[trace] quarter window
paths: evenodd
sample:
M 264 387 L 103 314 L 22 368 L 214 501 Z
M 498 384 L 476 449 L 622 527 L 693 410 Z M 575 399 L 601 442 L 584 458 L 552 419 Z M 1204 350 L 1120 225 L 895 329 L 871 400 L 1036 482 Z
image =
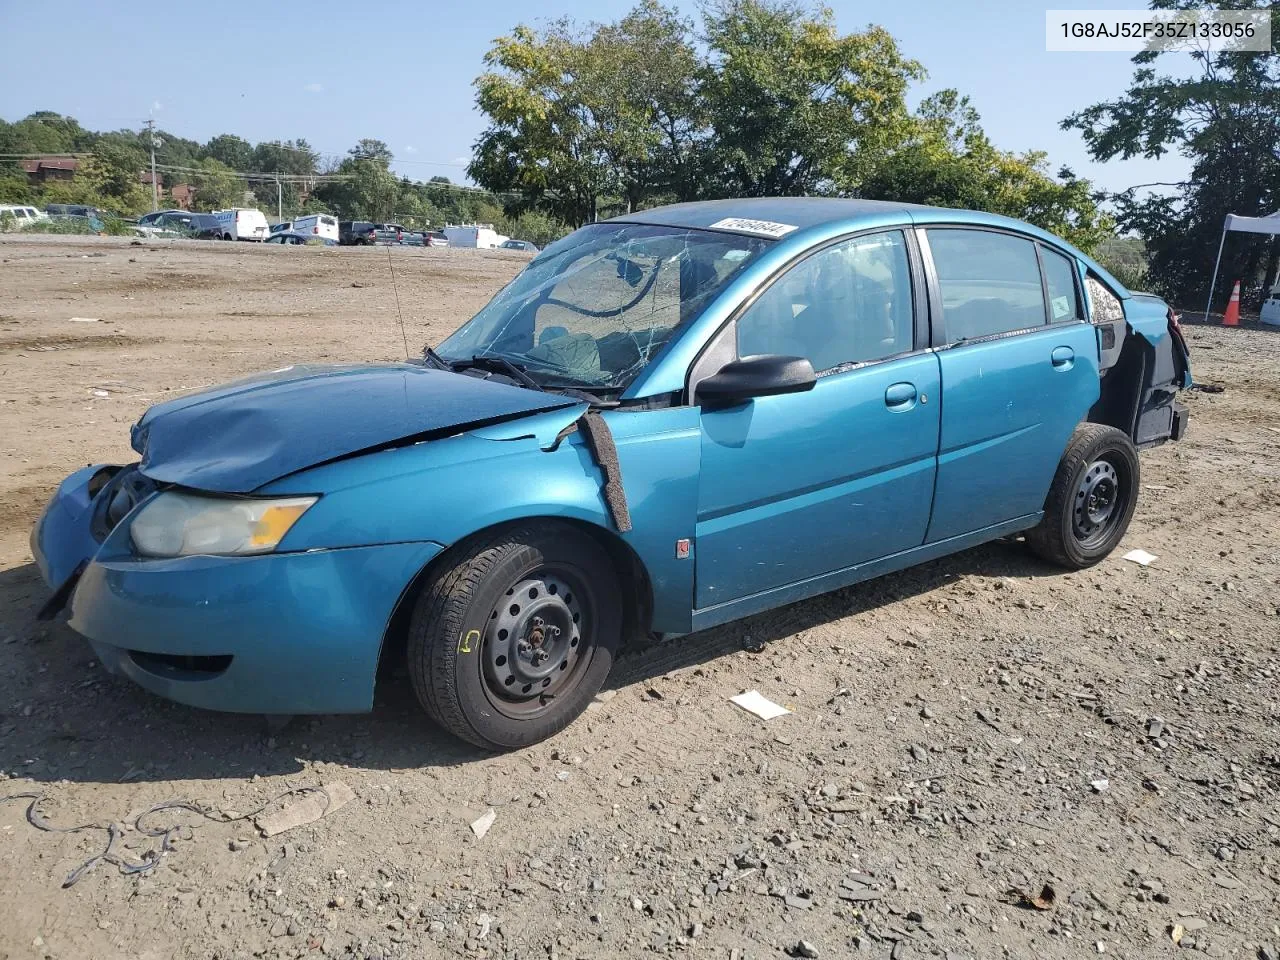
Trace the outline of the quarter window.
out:
M 1076 272 L 1074 263 L 1066 257 L 1041 245 L 1040 251 L 1048 298 L 1049 318 L 1050 323 L 1077 320 L 1081 317 L 1075 279 Z
M 1093 323 L 1098 324 L 1110 323 L 1123 319 L 1124 315 L 1121 303 L 1102 282 L 1091 274 L 1086 278 L 1086 289 L 1090 306 L 1090 316 Z
M 904 237 L 900 230 L 852 238 L 810 256 L 774 282 L 737 322 L 738 356 L 769 354 L 806 357 L 819 373 L 859 362 L 872 361 L 910 351 L 913 346 L 913 304 L 909 261 Z
M 928 237 L 940 287 L 946 336 L 951 343 L 1042 326 L 1046 323 L 1044 299 L 1035 247 L 1032 241 L 996 232 L 960 229 L 930 229 Z

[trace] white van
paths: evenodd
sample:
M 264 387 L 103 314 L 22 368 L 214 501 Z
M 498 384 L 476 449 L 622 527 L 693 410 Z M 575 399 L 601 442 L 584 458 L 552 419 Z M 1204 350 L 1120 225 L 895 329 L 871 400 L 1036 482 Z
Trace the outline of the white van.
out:
M 336 243 L 339 239 L 339 233 L 338 222 L 335 217 L 321 214 L 298 217 L 293 222 L 292 232 L 332 240 Z
M 269 226 L 264 214 L 256 208 L 233 208 L 228 210 L 214 211 L 214 215 L 223 226 L 223 240 L 244 240 L 263 241 L 269 234 Z
M 500 234 L 495 231 L 492 224 L 471 224 L 467 225 L 446 226 L 443 231 L 449 246 L 488 249 L 498 248 L 510 238 Z

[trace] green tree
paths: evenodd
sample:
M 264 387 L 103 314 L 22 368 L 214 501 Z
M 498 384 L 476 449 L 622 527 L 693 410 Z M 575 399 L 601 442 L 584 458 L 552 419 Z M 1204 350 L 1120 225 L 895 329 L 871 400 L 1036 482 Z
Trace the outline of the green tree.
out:
M 1275 54 L 1280 37 L 1273 37 L 1272 54 L 1227 52 L 1191 54 L 1193 69 L 1188 76 L 1162 73 L 1157 68 L 1166 54 L 1145 51 L 1132 58 L 1136 68 L 1128 88 L 1120 97 L 1089 106 L 1063 120 L 1063 128 L 1079 130 L 1096 161 L 1139 156 L 1157 158 L 1174 151 L 1191 160 L 1191 176 L 1180 182 L 1137 186 L 1114 197 L 1119 225 L 1140 235 L 1145 242 L 1151 287 L 1179 303 L 1195 303 L 1206 294 L 1225 215 L 1260 215 L 1274 212 L 1280 204 L 1280 57 Z M 1224 277 L 1246 279 L 1255 289 L 1266 274 L 1268 283 L 1275 275 L 1280 249 L 1274 240 L 1232 236 L 1223 251 Z M 1280 4 L 1266 0 L 1234 0 L 1222 7 L 1274 12 Z M 1153 0 L 1155 9 L 1198 9 L 1205 5 L 1197 0 Z M 1222 300 L 1229 295 L 1229 285 L 1222 285 Z
M 122 214 L 138 212 L 149 208 L 151 201 L 150 189 L 143 184 L 141 177 L 147 160 L 140 148 L 103 137 L 95 144 L 90 156 L 82 166 L 79 175 L 83 176 L 102 200 L 103 206 Z
M 1101 209 L 1089 182 L 1078 178 L 1066 167 L 1050 177 L 1046 155 L 1039 152 L 1014 153 L 998 150 L 981 129 L 979 116 L 967 99 L 953 90 L 943 90 L 924 100 L 917 112 L 903 141 L 872 162 L 858 186 L 858 195 L 872 199 L 884 199 L 993 212 L 1029 221 L 1089 251 L 1114 233 L 1114 223 Z
M 394 216 L 401 187 L 395 176 L 388 170 L 392 152 L 381 141 L 365 139 L 358 142 L 333 172 L 339 179 L 323 181 L 316 189 L 314 196 L 341 217 L 355 219 L 389 220 Z
M 249 171 L 253 158 L 253 148 L 247 141 L 233 134 L 221 134 L 214 137 L 204 146 L 203 151 L 206 158 L 215 160 L 236 171 Z
M 474 181 L 492 190 L 518 191 L 524 199 L 518 206 L 540 206 L 575 226 L 595 217 L 598 200 L 611 181 L 611 171 L 592 123 L 580 75 L 584 48 L 568 21 L 556 21 L 540 33 L 520 25 L 508 36 L 499 38 L 483 58 L 487 69 L 475 82 L 478 108 L 489 117 L 489 126 L 478 138 L 467 173 Z
M 13 124 L 3 124 L 0 128 L 0 153 L 73 153 L 87 151 L 96 139 L 95 135 L 83 129 L 77 121 L 72 118 L 50 111 L 38 111 Z
M 358 160 L 366 160 L 375 161 L 387 167 L 393 158 L 392 152 L 385 142 L 377 139 L 365 138 L 360 140 L 348 152 L 349 156 Z
M 627 213 L 656 197 L 684 200 L 696 198 L 703 172 L 699 149 L 707 118 L 698 89 L 701 65 L 693 43 L 693 25 L 673 8 L 664 7 L 655 0 L 644 0 L 616 24 L 597 26 L 582 45 L 577 87 L 585 105 L 598 147 L 616 178 L 607 189 L 623 198 Z
M 862 166 L 902 133 L 909 120 L 905 97 L 910 81 L 924 77 L 921 65 L 903 56 L 892 37 L 879 26 L 865 31 L 841 36 L 828 9 L 811 12 L 799 3 L 764 0 L 726 0 L 706 14 L 705 32 L 711 60 L 701 87 L 712 129 L 712 168 L 720 177 L 719 190 L 726 195 L 755 196 L 794 195 L 837 192 L 841 184 L 860 180 Z
M 189 182 L 196 188 L 196 203 L 200 208 L 209 210 L 224 209 L 242 204 L 245 190 L 245 182 L 234 174 L 230 167 L 218 160 L 210 158 L 197 162 L 196 166 L 200 172 L 189 174 Z

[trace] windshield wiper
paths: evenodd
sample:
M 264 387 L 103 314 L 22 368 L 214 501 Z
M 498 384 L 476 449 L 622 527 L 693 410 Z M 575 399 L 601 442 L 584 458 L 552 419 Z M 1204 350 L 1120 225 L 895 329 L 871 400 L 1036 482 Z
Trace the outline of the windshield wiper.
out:
M 450 362 L 450 369 L 457 371 L 471 368 L 485 370 L 505 375 L 528 388 L 542 392 L 546 392 L 544 387 L 528 374 L 523 367 L 500 355 L 475 355 L 469 360 L 458 360 Z
M 424 346 L 424 357 L 433 363 L 439 368 L 445 370 L 452 370 L 453 368 L 451 364 L 437 353 L 434 349 L 429 346 Z

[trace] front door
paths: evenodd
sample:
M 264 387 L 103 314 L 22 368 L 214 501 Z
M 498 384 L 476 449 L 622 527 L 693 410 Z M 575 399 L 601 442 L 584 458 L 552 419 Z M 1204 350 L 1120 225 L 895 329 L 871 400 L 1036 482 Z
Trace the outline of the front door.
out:
M 1086 417 L 1099 392 L 1097 339 L 1093 327 L 1084 320 L 1075 260 L 1031 239 L 1002 232 L 949 228 L 928 229 L 928 246 L 938 279 L 942 323 L 936 326 L 942 375 L 942 417 L 936 496 L 927 540 L 934 542 L 1010 521 L 1034 517 L 1042 509 L 1049 487 L 1075 426 Z
M 702 449 L 696 536 L 696 607 L 703 610 L 921 545 L 925 536 L 933 493 L 939 426 L 939 365 L 933 352 L 916 350 L 915 288 L 907 241 L 900 230 L 853 237 L 815 252 L 778 278 L 736 322 L 737 356 L 777 354 L 808 357 L 820 377 L 811 392 L 761 398 L 725 409 L 701 409 Z

